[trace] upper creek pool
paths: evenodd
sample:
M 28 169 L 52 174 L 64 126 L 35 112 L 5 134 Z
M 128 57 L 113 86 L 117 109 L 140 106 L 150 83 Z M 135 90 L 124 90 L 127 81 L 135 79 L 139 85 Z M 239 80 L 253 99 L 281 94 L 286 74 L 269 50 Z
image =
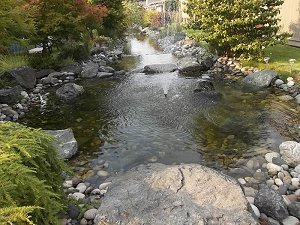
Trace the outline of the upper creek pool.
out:
M 218 168 L 224 168 L 234 167 L 240 159 L 246 159 L 264 153 L 268 150 L 278 151 L 278 145 L 283 141 L 299 137 L 299 107 L 292 103 L 280 102 L 277 96 L 279 92 L 271 88 L 257 93 L 251 93 L 243 92 L 237 83 L 230 85 L 220 79 L 214 79 L 215 89 L 223 95 L 219 102 L 207 97 L 195 98 L 193 91 L 197 86 L 197 77 L 193 78 L 182 77 L 176 72 L 151 75 L 135 73 L 120 78 L 83 80 L 78 83 L 85 88 L 85 93 L 75 102 L 71 104 L 62 103 L 52 94 L 46 107 L 42 109 L 32 108 L 21 122 L 33 127 L 47 129 L 61 129 L 72 128 L 79 145 L 79 153 L 71 162 L 75 165 L 82 165 L 86 163 L 90 168 L 96 167 L 98 161 L 105 160 L 109 165 L 109 172 L 123 171 L 140 164 L 150 162 L 159 162 L 167 164 L 178 163 L 199 163 Z M 133 38 L 129 40 L 131 56 L 125 58 L 116 66 L 122 69 L 132 70 L 149 64 L 176 63 L 177 59 L 170 54 L 164 54 L 152 45 L 149 39 L 140 40 Z M 164 97 L 164 92 L 168 92 L 168 98 Z

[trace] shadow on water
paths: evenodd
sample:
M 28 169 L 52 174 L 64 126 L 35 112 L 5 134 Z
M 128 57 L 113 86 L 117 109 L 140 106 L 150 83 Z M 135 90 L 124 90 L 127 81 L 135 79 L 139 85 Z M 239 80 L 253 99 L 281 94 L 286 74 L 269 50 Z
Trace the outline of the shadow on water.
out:
M 193 91 L 197 86 L 197 78 L 187 79 L 175 72 L 151 75 L 136 73 L 116 79 L 94 80 L 83 80 L 79 84 L 84 86 L 85 94 L 72 104 L 65 104 L 58 101 L 53 94 L 47 106 L 42 110 L 32 109 L 22 121 L 32 127 L 40 127 L 44 129 L 59 129 L 72 128 L 79 143 L 79 155 L 73 159 L 74 165 L 82 165 L 86 163 L 92 168 L 96 168 L 99 161 L 105 160 L 109 165 L 109 170 L 115 172 L 126 170 L 136 165 L 149 162 L 176 163 L 201 163 L 224 168 L 234 166 L 235 162 L 241 158 L 247 158 L 262 152 L 256 149 L 276 149 L 283 136 L 289 137 L 291 132 L 279 132 L 274 122 L 278 116 L 289 121 L 294 119 L 297 114 L 290 114 L 290 119 L 284 116 L 290 107 L 273 107 L 271 97 L 265 100 L 266 96 L 276 96 L 265 92 L 253 93 L 244 93 L 237 87 L 227 86 L 221 81 L 215 80 L 215 86 L 222 95 L 221 99 L 206 95 L 195 97 Z M 119 68 L 124 68 L 128 70 L 154 63 L 176 63 L 176 59 L 170 54 L 163 54 L 157 49 L 152 47 L 147 40 L 130 39 L 130 43 L 132 56 L 126 57 L 118 64 Z

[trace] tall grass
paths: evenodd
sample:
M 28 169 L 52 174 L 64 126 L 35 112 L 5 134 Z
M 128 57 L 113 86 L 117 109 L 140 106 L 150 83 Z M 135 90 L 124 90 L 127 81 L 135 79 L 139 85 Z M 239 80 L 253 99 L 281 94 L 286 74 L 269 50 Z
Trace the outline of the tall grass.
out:
M 27 56 L 23 55 L 20 55 L 10 54 L 8 55 L 0 55 L 0 76 L 4 74 L 7 71 L 11 70 L 11 69 L 19 67 L 28 65 L 28 60 Z

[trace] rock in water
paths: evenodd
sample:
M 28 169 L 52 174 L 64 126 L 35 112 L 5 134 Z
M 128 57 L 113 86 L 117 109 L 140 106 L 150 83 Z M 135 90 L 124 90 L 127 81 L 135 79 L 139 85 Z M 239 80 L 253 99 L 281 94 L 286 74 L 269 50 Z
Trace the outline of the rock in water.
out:
M 254 203 L 260 211 L 261 212 L 274 219 L 278 220 L 282 220 L 286 218 L 289 214 L 288 213 L 287 207 L 282 197 L 276 192 L 270 188 L 266 186 L 265 186 L 260 189 L 255 197 Z
M 174 64 L 154 64 L 152 65 L 148 65 L 144 67 L 144 73 L 149 74 L 162 73 L 169 72 L 173 72 L 177 70 L 179 68 Z
M 215 91 L 215 90 L 214 86 L 212 82 L 204 79 L 203 79 L 199 80 L 199 81 L 197 89 L 194 90 L 194 92 L 200 92 Z
M 93 78 L 97 76 L 99 68 L 99 65 L 98 64 L 93 62 L 89 62 L 83 69 L 83 71 L 81 73 L 81 77 L 84 78 Z
M 238 225 L 258 224 L 247 210 L 247 202 L 239 185 L 235 180 L 212 169 L 197 164 L 177 165 L 172 166 L 159 164 L 151 164 L 139 166 L 121 176 L 113 178 L 109 189 L 104 198 L 94 221 L 96 225 L 102 224 L 106 221 L 118 224 L 154 224 L 158 225 L 165 224 L 179 225 L 186 224 L 240 224 Z
M 281 156 L 282 154 L 282 159 L 287 162 L 290 166 L 298 166 L 296 165 L 300 164 L 300 143 L 293 141 L 288 141 L 281 143 L 279 147 L 280 151 Z
M 264 70 L 266 71 L 261 71 L 253 73 L 244 78 L 243 82 L 244 82 L 245 85 L 250 87 L 251 88 L 261 88 L 268 87 L 270 86 L 272 81 L 278 76 L 277 72 L 269 70 Z
M 64 101 L 68 102 L 73 100 L 83 93 L 84 91 L 83 87 L 75 84 L 73 83 L 68 83 L 59 88 L 56 92 L 57 97 Z
M 205 71 L 205 67 L 198 63 L 197 59 L 192 57 L 185 57 L 179 61 L 178 69 L 179 69 L 180 74 L 190 76 L 195 76 L 200 75 L 201 71 Z
M 57 138 L 58 142 L 55 142 L 54 144 L 60 156 L 65 159 L 69 159 L 70 158 L 76 154 L 78 149 L 78 145 L 71 128 L 63 130 L 47 130 L 46 132 L 51 135 Z
M 36 73 L 34 69 L 29 67 L 19 67 L 8 72 L 20 85 L 25 88 L 34 88 L 36 83 Z

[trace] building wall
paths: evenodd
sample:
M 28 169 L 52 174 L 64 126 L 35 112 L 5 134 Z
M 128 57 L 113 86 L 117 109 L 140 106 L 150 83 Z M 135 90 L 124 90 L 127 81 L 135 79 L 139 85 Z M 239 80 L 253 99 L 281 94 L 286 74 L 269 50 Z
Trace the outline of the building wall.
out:
M 285 0 L 283 5 L 282 6 L 280 15 L 281 21 L 280 23 L 281 27 L 281 32 L 288 32 L 293 34 L 292 38 L 290 39 L 289 44 L 297 46 L 300 46 L 300 0 Z

